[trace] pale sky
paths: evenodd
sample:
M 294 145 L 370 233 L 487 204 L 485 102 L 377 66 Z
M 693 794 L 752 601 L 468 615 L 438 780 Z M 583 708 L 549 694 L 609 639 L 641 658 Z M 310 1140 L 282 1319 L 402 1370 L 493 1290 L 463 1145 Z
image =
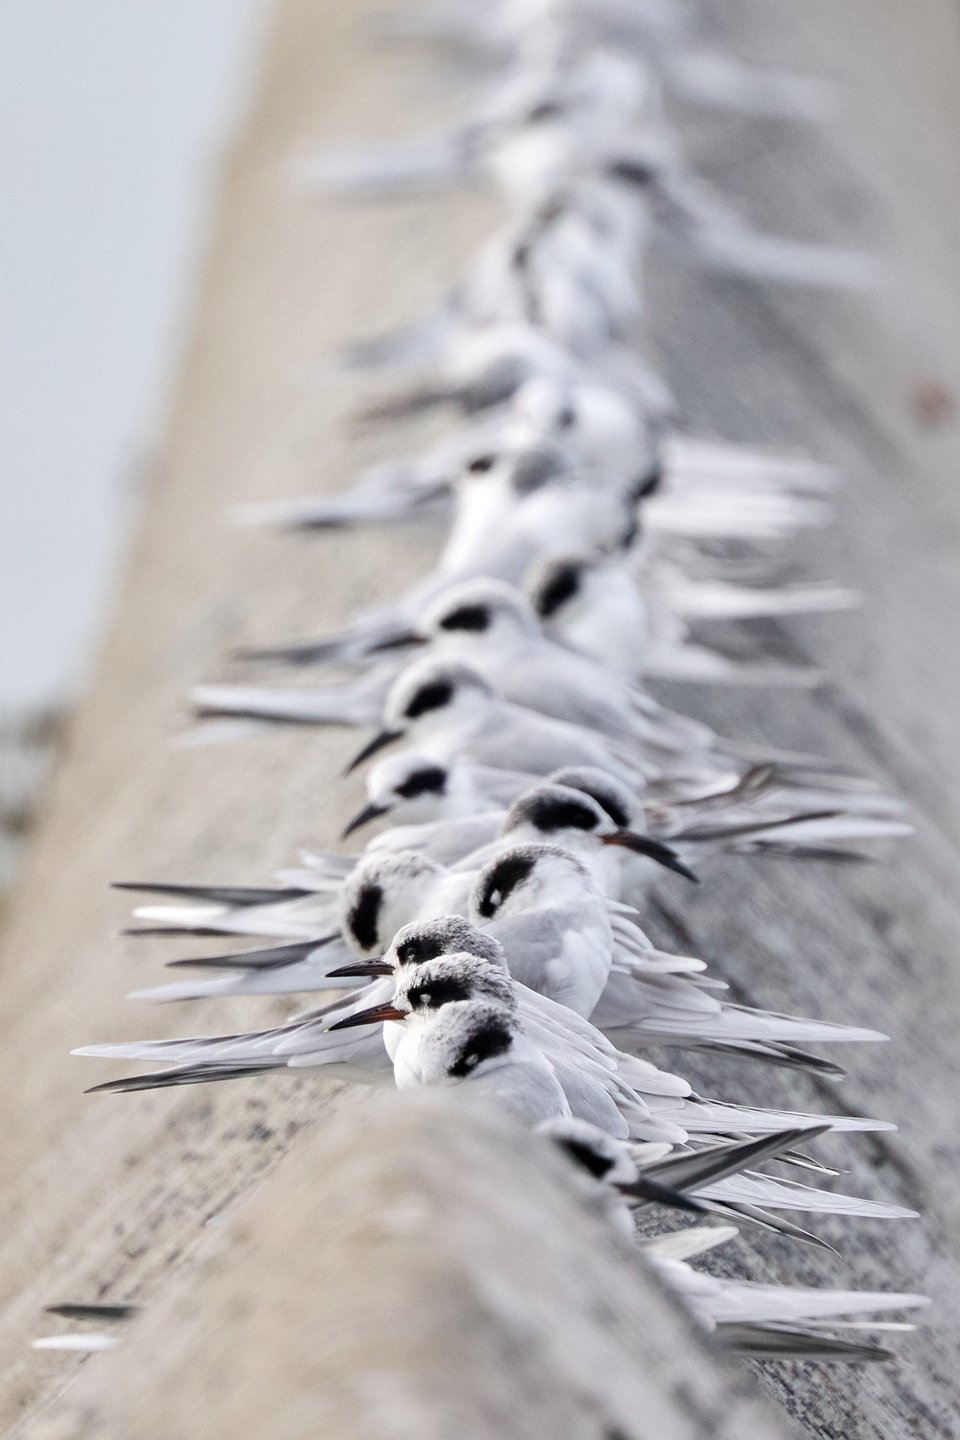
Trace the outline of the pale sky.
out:
M 127 496 L 159 425 L 189 298 L 191 272 L 203 242 L 217 157 L 240 115 L 252 81 L 266 0 L 0 0 L 0 709 L 17 710 L 60 698 L 77 683 L 108 591 Z

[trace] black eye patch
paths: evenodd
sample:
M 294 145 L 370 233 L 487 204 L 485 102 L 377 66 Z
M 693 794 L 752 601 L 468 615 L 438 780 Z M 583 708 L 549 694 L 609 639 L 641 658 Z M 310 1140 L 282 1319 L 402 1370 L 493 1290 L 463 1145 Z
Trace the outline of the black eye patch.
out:
M 347 926 L 359 946 L 366 951 L 377 948 L 379 940 L 379 917 L 383 899 L 383 891 L 379 885 L 371 884 L 363 887 L 356 901 L 349 911 L 347 918 Z
M 576 418 L 576 413 L 573 407 L 568 405 L 563 408 L 558 414 L 556 420 L 556 424 L 557 428 L 563 430 L 571 428 L 575 422 Z
M 443 952 L 442 944 L 436 936 L 424 935 L 404 941 L 397 949 L 397 959 L 400 964 L 415 964 L 439 957 Z
M 440 620 L 440 627 L 446 631 L 457 630 L 473 632 L 482 632 L 488 628 L 490 619 L 489 610 L 485 605 L 464 605 L 449 613 Z
M 613 1166 L 613 1160 L 599 1154 L 586 1144 L 571 1138 L 560 1138 L 559 1144 L 572 1160 L 598 1179 L 603 1177 Z
M 463 1078 L 468 1075 L 484 1061 L 506 1053 L 511 1046 L 512 1038 L 510 1031 L 497 1021 L 492 1021 L 464 1047 L 458 1059 L 449 1067 L 448 1072 L 451 1078 Z
M 563 604 L 576 595 L 580 587 L 580 573 L 574 566 L 562 566 L 555 569 L 536 597 L 535 604 L 538 615 L 542 618 L 547 618 L 554 614 Z
M 507 857 L 496 865 L 487 878 L 478 902 L 478 912 L 485 918 L 491 918 L 509 895 L 531 872 L 534 862 L 531 857 L 517 855 Z
M 435 1010 L 441 1008 L 446 1004 L 469 999 L 471 994 L 469 988 L 463 980 L 451 977 L 442 979 L 426 980 L 408 991 L 408 997 L 413 1008 L 427 1008 Z
M 446 788 L 447 772 L 441 767 L 427 767 L 414 773 L 396 787 L 396 793 L 404 798 L 415 798 L 421 795 L 430 793 L 443 794 Z
M 405 714 L 407 718 L 414 719 L 425 713 L 441 708 L 450 702 L 453 694 L 453 688 L 449 681 L 438 681 L 421 687 L 412 698 L 407 707 Z
M 492 454 L 483 454 L 472 459 L 466 466 L 467 471 L 474 474 L 481 473 L 485 473 L 492 469 L 496 461 L 496 457 Z
M 527 816 L 533 825 L 542 832 L 547 833 L 562 829 L 577 829 L 588 831 L 595 829 L 598 821 L 595 812 L 587 805 L 573 800 L 562 799 L 551 796 L 533 797 L 525 807 Z

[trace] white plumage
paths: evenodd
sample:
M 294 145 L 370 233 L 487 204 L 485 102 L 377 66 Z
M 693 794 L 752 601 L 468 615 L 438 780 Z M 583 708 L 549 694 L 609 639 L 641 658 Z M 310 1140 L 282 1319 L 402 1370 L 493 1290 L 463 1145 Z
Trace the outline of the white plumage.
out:
M 437 306 L 396 333 L 359 342 L 342 362 L 354 369 L 418 373 L 366 413 L 378 425 L 446 406 L 455 427 L 421 454 L 377 463 L 340 496 L 267 501 L 236 516 L 240 523 L 317 530 L 428 522 L 446 532 L 434 569 L 403 597 L 358 613 L 336 634 L 248 650 L 246 662 L 346 669 L 324 684 L 205 683 L 191 695 L 200 724 L 185 743 L 251 736 L 276 723 L 375 729 L 354 764 L 404 741 L 368 771 L 366 803 L 346 833 L 379 819 L 387 826 L 360 854 L 306 853 L 271 886 L 130 884 L 155 896 L 135 912 L 152 932 L 243 937 L 250 948 L 174 963 L 216 974 L 137 992 L 152 1000 L 348 991 L 282 1025 L 231 1034 L 86 1046 L 81 1053 L 160 1067 L 98 1088 L 139 1091 L 340 1062 L 392 1075 L 397 1086 L 465 1087 L 551 1137 L 586 1173 L 614 1227 L 631 1234 L 636 1207 L 691 1208 L 817 1242 L 782 1212 L 875 1220 L 910 1219 L 908 1207 L 848 1195 L 756 1167 L 773 1156 L 807 1176 L 832 1174 L 806 1148 L 822 1133 L 892 1129 L 868 1118 L 795 1114 L 753 1103 L 769 1063 L 840 1074 L 806 1046 L 886 1038 L 870 1027 L 807 1019 L 733 1003 L 699 958 L 659 952 L 640 928 L 652 886 L 708 874 L 714 855 L 870 858 L 873 844 L 910 833 L 898 805 L 861 777 L 789 751 L 763 754 L 653 700 L 644 686 L 655 678 L 721 685 L 816 685 L 821 677 L 745 643 L 735 656 L 722 649 L 715 626 L 847 610 L 860 598 L 844 585 L 783 575 L 794 536 L 832 520 L 833 471 L 806 456 L 683 433 L 677 401 L 641 352 L 651 246 L 665 246 L 694 265 L 777 284 L 867 289 L 874 269 L 863 256 L 761 234 L 691 172 L 660 100 L 665 89 L 717 108 L 811 120 L 827 107 L 818 82 L 750 68 L 701 44 L 672 0 L 441 0 L 384 20 L 384 33 L 415 32 L 438 47 L 457 42 L 476 64 L 464 119 L 434 136 L 296 162 L 298 186 L 373 195 L 492 178 L 506 214 Z M 690 1263 L 738 1231 L 701 1226 L 643 1241 L 646 1256 L 704 1329 L 745 1354 L 863 1360 L 886 1354 L 847 1330 L 901 1327 L 872 1317 L 921 1305 L 919 1296 L 757 1284 L 706 1275 Z M 652 1041 L 757 1059 L 748 1095 L 710 1100 L 636 1051 Z M 63 1335 L 37 1345 L 102 1349 L 113 1337 Z

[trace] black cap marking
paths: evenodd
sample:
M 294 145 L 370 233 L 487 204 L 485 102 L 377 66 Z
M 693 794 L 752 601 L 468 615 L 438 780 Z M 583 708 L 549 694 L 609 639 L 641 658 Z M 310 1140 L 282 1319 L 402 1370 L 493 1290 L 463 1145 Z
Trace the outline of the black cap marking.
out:
M 442 680 L 425 684 L 413 695 L 405 711 L 406 718 L 413 720 L 425 713 L 442 708 L 449 703 L 453 695 L 453 687 L 450 681 Z
M 383 899 L 383 891 L 380 885 L 370 883 L 362 887 L 356 900 L 349 910 L 347 917 L 347 926 L 359 946 L 366 951 L 376 948 L 379 942 L 379 920 Z
M 440 628 L 447 631 L 457 630 L 480 633 L 489 628 L 490 618 L 490 611 L 488 606 L 484 604 L 462 605 L 445 615 L 439 622 Z
M 498 1020 L 492 1018 L 484 1026 L 468 1043 L 457 1060 L 449 1067 L 448 1072 L 451 1078 L 465 1078 L 483 1062 L 503 1054 L 510 1049 L 512 1042 L 512 1035 L 508 1027 Z
M 439 765 L 428 765 L 416 771 L 395 787 L 396 793 L 406 799 L 413 799 L 425 794 L 444 794 L 448 777 L 447 771 Z
M 542 833 L 552 833 L 558 830 L 574 829 L 589 831 L 597 829 L 598 817 L 588 803 L 570 798 L 544 794 L 531 796 L 518 807 L 520 816 L 527 819 Z
M 450 1003 L 469 1000 L 472 994 L 469 984 L 462 978 L 453 976 L 433 979 L 425 979 L 406 993 L 412 1008 L 437 1010 Z
M 535 861 L 533 856 L 522 854 L 508 854 L 492 867 L 486 878 L 478 902 L 478 913 L 485 918 L 491 918 L 515 888 L 527 878 L 533 869 Z
M 573 562 L 559 565 L 553 570 L 535 598 L 535 604 L 538 615 L 544 619 L 548 618 L 577 593 L 580 587 L 580 568 Z

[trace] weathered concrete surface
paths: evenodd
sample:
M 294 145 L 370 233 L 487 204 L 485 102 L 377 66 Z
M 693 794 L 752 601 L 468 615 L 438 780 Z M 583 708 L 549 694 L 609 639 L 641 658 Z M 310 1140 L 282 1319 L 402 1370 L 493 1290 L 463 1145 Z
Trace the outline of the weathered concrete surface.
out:
M 459 1440 L 465 1436 L 604 1440 L 643 1435 L 663 1440 L 782 1440 L 794 1432 L 757 1393 L 746 1371 L 728 1362 L 690 1363 L 702 1343 L 653 1285 L 637 1283 L 637 1254 L 614 1237 L 548 1144 L 447 1094 L 378 1098 L 376 1104 L 345 1106 L 333 1122 L 309 1134 L 254 1195 L 236 1207 L 190 1267 L 182 1267 L 134 1327 L 125 1346 L 88 1371 L 51 1416 L 28 1428 L 32 1440 L 163 1440 L 199 1432 L 208 1440 L 253 1436 L 292 1440 L 356 1436 L 360 1440 Z
M 247 1025 L 287 1012 L 284 1004 L 133 1010 L 121 996 L 171 953 L 110 939 L 126 908 L 105 886 L 117 876 L 260 880 L 305 842 L 329 841 L 357 794 L 333 781 L 353 739 L 290 734 L 214 752 L 170 752 L 187 684 L 215 673 L 230 644 L 326 627 L 358 602 L 394 593 L 425 564 L 425 541 L 386 535 L 302 545 L 229 531 L 222 521 L 228 503 L 343 484 L 361 458 L 395 451 L 397 436 L 351 438 L 341 423 L 350 390 L 320 391 L 314 373 L 322 347 L 418 310 L 455 271 L 493 214 L 483 196 L 408 202 L 379 210 L 306 204 L 285 193 L 279 163 L 305 141 L 418 126 L 436 112 L 416 61 L 359 55 L 354 7 L 285 0 L 260 99 L 228 177 L 179 400 L 96 682 L 81 713 L 4 941 L 0 1041 L 7 1106 L 0 1119 L 5 1185 L 0 1200 L 0 1414 L 8 1425 L 47 1406 L 76 1369 L 75 1361 L 28 1352 L 44 1304 L 66 1298 L 143 1299 L 150 1308 L 125 1352 L 90 1364 L 83 1411 L 123 1430 L 124 1412 L 108 1403 L 116 1379 L 172 1407 L 178 1355 L 197 1366 L 204 1342 L 161 1358 L 175 1317 L 229 1345 L 231 1287 L 246 1284 L 225 1256 L 197 1262 L 212 1240 L 202 1223 L 264 1180 L 262 1210 L 250 1210 L 246 1276 L 300 1260 L 270 1234 L 274 1215 L 305 1236 L 304 1175 L 334 1137 L 328 1128 L 349 1076 L 238 1083 L 184 1096 L 81 1097 L 80 1088 L 103 1074 L 66 1054 L 89 1039 Z M 841 70 L 849 83 L 844 122 L 835 139 L 716 121 L 690 126 L 696 157 L 760 214 L 798 233 L 885 243 L 901 280 L 883 305 L 770 295 L 661 268 L 652 306 L 661 350 L 693 423 L 735 437 L 798 440 L 850 469 L 838 540 L 812 546 L 825 570 L 862 584 L 870 602 L 865 616 L 795 626 L 794 643 L 828 663 L 838 681 L 814 699 L 694 697 L 718 726 L 868 764 L 916 803 L 922 832 L 887 871 L 729 865 L 696 897 L 664 889 L 665 925 L 763 1003 L 890 1027 L 895 1044 L 850 1055 L 851 1077 L 841 1091 L 741 1070 L 727 1082 L 711 1067 L 709 1088 L 889 1114 L 904 1126 L 900 1138 L 837 1147 L 855 1186 L 927 1209 L 923 1226 L 824 1226 L 850 1264 L 757 1241 L 758 1265 L 807 1279 L 929 1289 L 939 1306 L 894 1367 L 854 1374 L 787 1370 L 777 1392 L 814 1433 L 851 1439 L 952 1435 L 956 1410 L 959 1192 L 955 1047 L 960 889 L 955 622 L 959 601 L 956 419 L 920 425 L 917 383 L 935 380 L 957 395 L 955 108 L 958 96 L 954 9 L 943 0 L 851 0 L 843 7 L 770 1 L 714 7 L 723 24 L 778 60 Z M 274 1164 L 310 1121 L 287 1170 Z M 639 1414 L 623 1433 L 662 1435 Z M 322 1198 L 344 1206 L 332 1168 Z M 219 1434 L 212 1409 L 200 1431 Z
M 811 548 L 823 571 L 862 586 L 867 602 L 862 616 L 819 619 L 791 627 L 791 646 L 825 665 L 835 681 L 812 699 L 705 697 L 699 711 L 729 733 L 767 736 L 866 766 L 913 804 L 920 834 L 880 870 L 837 874 L 816 866 L 726 867 L 737 903 L 719 881 L 669 907 L 676 924 L 665 932 L 715 959 L 721 972 L 764 1003 L 806 1012 L 869 1017 L 891 1031 L 892 1044 L 849 1056 L 851 1076 L 841 1088 L 778 1083 L 773 1094 L 889 1115 L 903 1128 L 890 1142 L 844 1146 L 850 1185 L 909 1199 L 926 1217 L 918 1226 L 837 1226 L 825 1231 L 844 1252 L 842 1273 L 875 1283 L 917 1283 L 934 1296 L 935 1307 L 896 1365 L 857 1377 L 777 1382 L 777 1392 L 814 1433 L 831 1437 L 950 1436 L 956 1434 L 960 1199 L 955 1041 L 960 992 L 956 962 L 960 937 L 960 763 L 955 719 L 960 693 L 955 634 L 960 592 L 960 428 L 960 251 L 956 240 L 960 179 L 955 160 L 960 121 L 960 17 L 952 3 L 881 4 L 852 0 L 844 5 L 740 3 L 709 8 L 742 50 L 840 78 L 842 115 L 827 137 L 715 124 L 697 126 L 697 162 L 752 213 L 794 234 L 859 242 L 884 256 L 889 280 L 875 303 L 775 294 L 730 283 L 702 281 L 690 306 L 688 278 L 663 268 L 654 297 L 660 353 L 685 403 L 691 425 L 732 436 L 786 438 L 837 461 L 848 472 L 836 534 Z M 804 1256 L 803 1273 L 824 1278 L 838 1266 Z M 942 389 L 946 406 L 931 414 L 930 389 Z

